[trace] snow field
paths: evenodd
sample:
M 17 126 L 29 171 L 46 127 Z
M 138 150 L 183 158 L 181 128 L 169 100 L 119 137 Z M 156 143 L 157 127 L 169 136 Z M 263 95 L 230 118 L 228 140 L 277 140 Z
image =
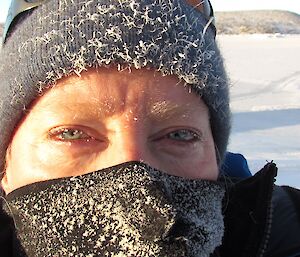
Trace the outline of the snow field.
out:
M 217 39 L 224 56 L 225 63 L 231 82 L 231 105 L 233 113 L 233 125 L 229 148 L 233 152 L 240 152 L 247 158 L 250 168 L 253 173 L 262 168 L 267 161 L 274 161 L 279 169 L 277 180 L 277 184 L 286 184 L 300 188 L 300 35 L 220 35 Z

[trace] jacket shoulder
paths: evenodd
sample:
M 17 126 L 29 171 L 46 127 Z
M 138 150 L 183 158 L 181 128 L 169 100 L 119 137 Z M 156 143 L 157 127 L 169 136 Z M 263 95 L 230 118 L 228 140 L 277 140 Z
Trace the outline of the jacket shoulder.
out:
M 271 211 L 271 202 L 274 183 L 274 178 L 277 174 L 277 166 L 273 163 L 268 163 L 264 168 L 253 176 L 245 180 L 231 181 L 231 178 L 225 179 L 225 183 L 229 179 L 230 186 L 229 184 L 224 201 L 224 214 L 225 232 L 222 245 L 220 249 L 222 256 L 243 257 L 264 256 L 267 248 L 271 227 L 272 212 Z
M 270 239 L 266 256 L 279 257 L 287 257 L 300 256 L 300 190 L 291 187 L 285 186 L 275 186 L 274 189 L 272 199 L 273 214 Z
M 225 233 L 222 246 L 220 248 L 221 256 L 228 256 L 251 257 L 255 256 L 266 257 L 295 257 L 300 256 L 300 190 L 286 186 L 278 186 L 274 185 L 274 179 L 277 174 L 277 166 L 273 163 L 269 163 L 260 171 L 250 178 L 243 180 L 233 181 L 228 188 L 226 198 L 224 202 L 224 211 Z

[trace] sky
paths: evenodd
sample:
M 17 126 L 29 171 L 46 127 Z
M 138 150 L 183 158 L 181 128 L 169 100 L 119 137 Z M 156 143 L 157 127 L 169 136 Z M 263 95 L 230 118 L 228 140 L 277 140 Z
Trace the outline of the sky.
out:
M 213 6 L 215 11 L 220 11 L 243 10 L 252 10 L 267 9 L 271 9 L 288 10 L 300 14 L 300 5 L 299 0 L 210 0 Z M 0 23 L 4 23 L 6 16 L 11 0 L 1 0 L 0 7 Z
M 211 0 L 211 2 L 213 6 L 215 11 L 222 11 L 243 10 L 267 10 L 271 9 L 282 10 L 286 10 L 294 12 L 300 14 L 300 4 L 299 0 Z

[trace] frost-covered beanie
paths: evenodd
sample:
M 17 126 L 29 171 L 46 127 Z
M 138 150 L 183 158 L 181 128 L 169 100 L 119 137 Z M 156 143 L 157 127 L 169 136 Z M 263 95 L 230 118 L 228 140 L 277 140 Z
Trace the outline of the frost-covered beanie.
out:
M 0 143 L 0 170 L 4 168 L 6 150 L 11 141 L 14 130 L 26 112 L 33 100 L 39 96 L 45 88 L 55 85 L 56 81 L 65 76 L 72 74 L 79 74 L 90 67 L 97 67 L 109 65 L 117 65 L 133 67 L 139 69 L 145 67 L 153 68 L 165 75 L 175 74 L 184 84 L 201 97 L 209 108 L 213 136 L 216 146 L 219 165 L 222 161 L 227 146 L 230 129 L 230 112 L 229 105 L 228 84 L 221 55 L 214 39 L 214 31 L 206 26 L 208 21 L 196 8 L 190 5 L 184 0 L 88 0 L 50 0 L 34 10 L 28 17 L 18 24 L 2 48 L 0 55 L 0 120 L 1 124 Z

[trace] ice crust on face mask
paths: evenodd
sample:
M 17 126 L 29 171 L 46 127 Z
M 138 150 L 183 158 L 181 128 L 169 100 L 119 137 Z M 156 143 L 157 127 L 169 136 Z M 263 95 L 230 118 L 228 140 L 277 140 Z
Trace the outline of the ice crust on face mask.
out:
M 189 180 L 169 175 L 140 162 L 130 162 L 95 172 L 75 177 L 36 183 L 16 190 L 7 196 L 9 207 L 5 209 L 15 219 L 18 238 L 27 256 L 138 256 L 207 257 L 220 245 L 224 231 L 222 211 L 222 200 L 224 193 L 223 187 L 217 182 L 198 180 Z

